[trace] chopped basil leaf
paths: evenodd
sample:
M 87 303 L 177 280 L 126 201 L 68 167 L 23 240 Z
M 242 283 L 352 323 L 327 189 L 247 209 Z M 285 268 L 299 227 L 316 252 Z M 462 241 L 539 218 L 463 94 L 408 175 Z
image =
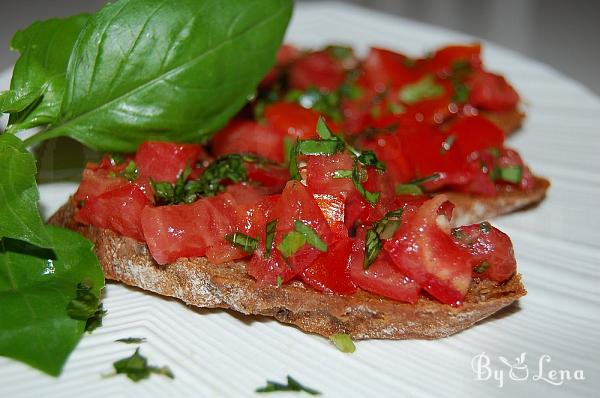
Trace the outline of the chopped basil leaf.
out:
M 345 170 L 342 169 L 334 171 L 333 178 L 335 179 L 348 178 L 352 178 L 352 170 Z
M 132 181 L 136 179 L 138 175 L 137 167 L 134 161 L 130 159 L 130 161 L 124 170 L 123 169 L 122 176 L 124 177 L 130 181 Z
M 318 120 L 316 130 L 318 134 L 321 139 L 326 140 L 333 138 L 333 134 L 332 132 L 327 125 L 323 117 L 321 115 Z
M 257 250 L 259 240 L 247 235 L 240 232 L 234 232 L 236 233 L 226 235 L 225 239 L 232 244 L 237 247 L 241 249 L 248 254 L 252 254 Z
M 337 348 L 341 351 L 345 353 L 351 353 L 355 352 L 356 348 L 351 338 L 348 334 L 343 333 L 339 333 L 330 336 L 329 338 Z
M 472 270 L 477 273 L 482 273 L 486 271 L 489 267 L 490 265 L 488 261 L 484 261 Z
M 395 115 L 401 114 L 405 112 L 406 108 L 404 107 L 400 104 L 393 102 L 389 102 L 387 105 L 387 111 Z
M 403 65 L 408 68 L 413 68 L 415 67 L 417 62 L 416 61 L 415 59 L 408 57 L 406 57 L 403 61 Z
M 366 150 L 361 152 L 361 153 L 358 157 L 358 161 L 362 164 L 366 166 L 370 166 L 374 167 L 378 170 L 385 171 L 386 167 L 384 163 L 378 160 L 377 156 L 372 150 Z
M 265 250 L 266 255 L 269 256 L 271 255 L 274 238 L 276 230 L 277 221 L 276 219 L 271 221 L 266 224 Z
M 277 248 L 285 259 L 293 255 L 306 243 L 307 239 L 305 235 L 296 231 L 292 231 L 286 234 L 285 234 L 281 242 L 277 247 Z
M 492 230 L 492 227 L 489 222 L 485 221 L 486 222 L 481 222 L 479 225 L 480 229 L 482 232 L 487 234 L 488 233 Z
M 444 94 L 444 88 L 440 85 L 436 84 L 432 75 L 428 74 L 417 82 L 405 86 L 400 90 L 399 95 L 400 100 L 409 105 L 417 103 L 423 100 L 437 98 Z
M 113 363 L 113 366 L 115 370 L 115 374 L 125 374 L 130 379 L 135 382 L 149 378 L 151 374 L 156 374 L 163 375 L 172 379 L 174 379 L 174 375 L 167 366 L 159 367 L 148 365 L 147 358 L 143 356 L 139 353 L 139 346 L 132 356 L 120 360 Z
M 124 338 L 115 340 L 115 342 L 118 342 L 128 344 L 140 344 L 146 342 L 146 338 L 142 337 L 127 337 L 129 338 Z
M 289 91 L 285 97 L 285 100 L 289 102 L 295 102 L 304 108 L 308 109 L 312 109 L 320 113 L 325 115 L 332 120 L 336 122 L 340 122 L 343 116 L 340 108 L 341 100 L 341 91 L 325 92 L 313 87 L 310 87 L 304 91 L 294 90 Z
M 374 223 L 367 232 L 365 240 L 365 254 L 363 263 L 363 267 L 366 271 L 377 258 L 382 248 L 382 240 L 392 238 L 401 223 L 401 217 L 403 212 L 402 208 L 386 213 L 384 217 Z
M 458 82 L 459 81 L 453 81 L 452 84 L 454 92 L 452 99 L 453 102 L 458 103 L 464 103 L 468 102 L 470 94 L 470 89 L 466 84 Z
M 349 57 L 353 56 L 353 50 L 351 47 L 336 45 L 330 45 L 325 48 L 325 49 L 332 57 L 338 60 L 344 60 Z
M 289 168 L 290 161 L 290 157 L 293 145 L 292 140 L 287 136 L 285 137 L 284 138 L 283 144 L 284 156 L 284 164 L 288 166 Z
M 423 195 L 423 191 L 418 185 L 414 184 L 398 184 L 395 189 L 396 194 L 399 195 Z
M 289 156 L 288 171 L 289 169 L 290 178 L 294 180 L 300 180 L 301 178 L 298 167 L 297 159 L 298 153 L 299 140 L 295 140 L 297 141 L 290 147 Z
M 460 229 L 456 228 L 453 228 L 451 231 L 451 235 L 457 240 L 462 240 L 465 238 L 463 233 Z
M 247 181 L 247 172 L 244 163 L 244 158 L 238 154 L 229 154 L 221 157 L 212 162 L 196 180 L 190 181 L 185 184 L 185 202 L 190 203 L 199 197 L 209 196 L 213 196 L 225 190 L 224 181 L 229 181 L 235 183 Z
M 276 280 L 276 284 L 277 288 L 280 288 L 282 286 L 283 282 L 283 277 L 280 275 L 278 275 Z
M 123 155 L 118 153 L 113 153 L 109 155 L 111 165 L 118 165 L 124 162 L 125 159 Z
M 297 149 L 298 153 L 305 155 L 333 155 L 343 150 L 344 148 L 344 144 L 341 140 L 337 139 L 329 139 L 325 140 L 303 140 L 298 142 L 298 147 Z
M 90 332 L 102 325 L 102 318 L 106 312 L 103 310 L 103 306 L 98 297 L 91 291 L 93 286 L 89 281 L 79 282 L 76 291 L 76 296 L 71 300 L 67 306 L 67 315 L 73 319 L 86 321 L 85 331 Z
M 406 184 L 421 185 L 428 182 L 434 181 L 440 178 L 441 176 L 440 174 L 436 173 L 433 174 L 425 177 L 424 177 L 412 180 Z
M 383 244 L 377 233 L 373 229 L 369 229 L 366 234 L 365 243 L 365 251 L 364 256 L 363 267 L 366 271 L 377 258 L 382 248 Z
M 489 148 L 488 151 L 494 158 L 499 158 L 501 153 L 500 154 L 500 150 L 498 148 L 492 147 L 493 148 Z
M 296 231 L 302 234 L 306 237 L 306 243 L 320 251 L 323 252 L 327 251 L 327 245 L 318 235 L 315 230 L 301 221 L 296 220 L 294 224 Z
M 255 392 L 260 393 L 267 393 L 281 391 L 294 391 L 299 392 L 303 391 L 311 395 L 320 395 L 321 393 L 314 389 L 305 386 L 301 384 L 290 376 L 288 374 L 287 379 L 287 384 L 271 381 L 267 380 L 267 385 L 256 389 Z
M 373 206 L 375 206 L 379 200 L 380 194 L 379 192 L 373 192 L 367 191 L 362 184 L 363 178 L 359 164 L 359 162 L 355 161 L 353 166 L 352 173 L 352 178 L 353 184 L 357 190 L 365 200 Z
M 450 150 L 454 142 L 456 137 L 453 135 L 449 135 L 442 144 L 442 145 L 440 149 L 440 154 L 442 155 L 446 153 L 446 152 Z
M 515 166 L 510 166 L 502 168 L 499 168 L 499 179 L 508 182 L 516 184 L 521 182 L 523 172 L 522 167 L 518 165 L 513 165 Z

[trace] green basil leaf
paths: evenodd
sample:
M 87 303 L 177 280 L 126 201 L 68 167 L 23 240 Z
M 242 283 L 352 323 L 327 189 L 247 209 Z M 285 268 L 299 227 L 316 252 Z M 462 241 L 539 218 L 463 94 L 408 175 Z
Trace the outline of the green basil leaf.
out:
M 351 353 L 355 352 L 356 348 L 353 342 L 351 337 L 347 334 L 343 333 L 339 333 L 330 336 L 329 338 L 336 347 L 341 351 L 345 353 Z
M 306 235 L 302 233 L 296 231 L 292 231 L 283 236 L 281 243 L 276 247 L 280 251 L 284 258 L 288 258 L 295 254 L 307 241 Z
M 336 139 L 329 139 L 325 140 L 324 139 L 320 140 L 302 140 L 298 142 L 298 153 L 305 155 L 324 155 L 328 156 L 336 154 L 344 149 L 344 145 L 343 141 Z
M 0 355 L 15 359 L 55 376 L 59 374 L 70 352 L 74 349 L 86 327 L 86 321 L 73 319 L 67 312 L 67 308 L 76 294 L 78 284 L 83 281 L 91 285 L 91 292 L 98 298 L 105 282 L 101 268 L 93 251 L 92 243 L 78 234 L 68 230 L 47 225 L 46 231 L 52 244 L 53 251 L 32 246 L 22 241 L 6 238 L 0 240 L 0 313 Z
M 362 184 L 362 177 L 358 162 L 356 160 L 353 165 L 352 174 L 352 178 L 353 184 L 357 190 L 365 200 L 373 206 L 377 204 L 380 196 L 380 192 L 371 192 L 367 190 Z
M 291 180 L 300 180 L 301 178 L 298 166 L 298 162 L 297 157 L 299 153 L 299 145 L 300 141 L 296 140 L 294 144 L 290 146 L 288 159 L 289 161 L 288 165 L 288 169 L 290 176 Z
M 147 339 L 144 337 L 130 337 L 126 338 L 123 338 L 115 340 L 115 342 L 118 342 L 126 344 L 140 344 L 146 342 Z
M 10 46 L 21 54 L 14 68 L 11 82 L 10 99 L 0 106 L 0 111 L 11 113 L 9 120 L 9 131 L 17 131 L 54 122 L 59 114 L 65 87 L 65 75 L 72 48 L 81 30 L 89 18 L 89 14 L 82 14 L 62 19 L 52 19 L 34 23 L 24 30 L 16 32 Z
M 403 212 L 402 208 L 396 210 L 387 212 L 381 219 L 373 223 L 373 224 L 366 234 L 365 243 L 365 253 L 363 265 L 363 269 L 367 270 L 377 258 L 383 246 L 382 240 L 392 238 L 394 234 L 399 227 L 401 222 L 401 217 Z
M 245 234 L 238 232 L 234 232 L 236 233 L 226 235 L 225 239 L 233 245 L 241 249 L 248 254 L 253 254 L 256 250 L 258 246 L 258 239 Z
M 281 391 L 294 391 L 299 392 L 303 391 L 311 395 L 320 395 L 321 393 L 314 389 L 305 386 L 300 383 L 289 375 L 287 377 L 287 384 L 277 382 L 268 380 L 266 386 L 258 388 L 254 391 L 257 393 L 267 393 Z
M 366 150 L 361 152 L 357 159 L 362 164 L 366 166 L 371 166 L 376 168 L 377 170 L 384 171 L 386 170 L 386 166 L 383 162 L 379 161 L 376 155 L 372 150 Z
M 77 38 L 67 69 L 65 94 L 58 120 L 44 132 L 31 137 L 27 142 L 32 143 L 56 136 L 69 136 L 96 150 L 123 152 L 134 151 L 141 142 L 149 140 L 196 141 L 206 139 L 240 110 L 254 92 L 259 82 L 273 64 L 291 14 L 293 2 L 289 0 L 118 0 L 105 6 L 90 19 Z
M 488 261 L 482 261 L 481 263 L 474 268 L 473 269 L 474 272 L 478 273 L 482 273 L 486 271 L 489 267 L 490 265 Z
M 51 242 L 44 226 L 37 207 L 37 202 L 39 198 L 35 177 L 36 173 L 36 165 L 33 155 L 27 151 L 22 141 L 11 134 L 1 134 L 0 139 L 0 164 L 2 168 L 0 175 L 0 221 L 0 238 L 5 237 L 22 240 L 34 245 L 46 248 L 51 248 Z
M 307 225 L 302 222 L 303 221 L 296 220 L 294 224 L 296 231 L 302 234 L 306 237 L 306 243 L 320 251 L 323 252 L 327 251 L 327 245 L 318 235 L 314 229 Z
M 129 357 L 117 361 L 112 364 L 116 374 L 124 374 L 131 380 L 135 382 L 149 378 L 151 374 L 156 374 L 163 375 L 172 379 L 174 379 L 174 375 L 167 366 L 160 367 L 148 365 L 148 359 L 139 353 L 140 348 L 138 347 L 134 353 Z
M 277 219 L 271 221 L 266 224 L 265 250 L 265 255 L 270 256 L 272 251 L 273 243 L 276 230 L 276 226 L 278 221 Z
M 432 75 L 428 74 L 418 81 L 412 84 L 408 84 L 401 89 L 399 93 L 399 99 L 410 106 L 421 101 L 440 97 L 444 92 L 444 88 L 440 85 L 436 84 Z
M 322 140 L 327 140 L 333 138 L 333 134 L 332 132 L 327 125 L 323 117 L 321 116 L 320 115 L 317 125 L 316 130 L 319 136 Z
M 419 185 L 413 184 L 398 184 L 395 189 L 395 193 L 398 195 L 423 195 L 423 191 L 420 187 Z
M 499 168 L 499 179 L 510 183 L 517 184 L 521 182 L 523 171 L 522 167 L 518 165 L 513 165 L 515 166 L 510 166 Z

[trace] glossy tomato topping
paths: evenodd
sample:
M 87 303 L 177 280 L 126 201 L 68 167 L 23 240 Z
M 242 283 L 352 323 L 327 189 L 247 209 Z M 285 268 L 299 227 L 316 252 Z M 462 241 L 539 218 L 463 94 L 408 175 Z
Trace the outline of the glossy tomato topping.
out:
M 135 163 L 137 167 L 138 176 L 141 178 L 150 178 L 156 181 L 164 181 L 174 183 L 181 172 L 187 167 L 194 168 L 197 160 L 201 158 L 208 158 L 204 150 L 200 145 L 192 144 L 179 144 L 164 142 L 157 142 L 149 141 L 141 144 L 135 156 Z
M 341 62 L 334 57 L 327 50 L 309 53 L 305 55 L 295 62 L 294 62 L 289 71 L 289 83 L 291 88 L 303 90 L 313 87 L 327 91 L 332 91 L 338 88 L 344 81 L 346 72 Z
M 283 162 L 284 158 L 284 135 L 281 130 L 274 127 L 249 120 L 234 119 L 223 129 L 218 132 L 213 138 L 211 142 L 212 153 L 216 156 L 238 153 L 252 153 L 276 162 Z
M 356 292 L 357 288 L 356 284 L 350 274 L 350 264 L 352 245 L 352 240 L 345 238 L 334 243 L 328 251 L 320 255 L 302 272 L 301 277 L 304 282 L 315 289 L 327 293 L 334 294 L 352 294 Z
M 266 107 L 264 114 L 268 124 L 281 134 L 295 140 L 296 138 L 303 139 L 317 138 L 315 127 L 319 118 L 319 113 L 313 110 L 304 108 L 294 103 L 284 102 L 277 102 Z

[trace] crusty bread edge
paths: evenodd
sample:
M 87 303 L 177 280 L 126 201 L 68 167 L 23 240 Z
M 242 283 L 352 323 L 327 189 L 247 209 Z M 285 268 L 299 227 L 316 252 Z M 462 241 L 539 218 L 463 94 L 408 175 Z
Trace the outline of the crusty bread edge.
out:
M 361 290 L 352 296 L 331 295 L 320 293 L 296 281 L 278 288 L 259 284 L 246 274 L 244 261 L 237 261 L 219 265 L 210 264 L 205 258 L 184 258 L 165 266 L 158 266 L 150 256 L 146 245 L 129 238 L 120 236 L 111 231 L 83 225 L 73 221 L 75 206 L 68 202 L 49 220 L 51 224 L 60 225 L 79 232 L 91 240 L 107 278 L 163 295 L 177 298 L 191 306 L 217 308 L 228 308 L 242 313 L 269 316 L 281 322 L 295 325 L 305 331 L 327 336 L 337 333 L 347 333 L 355 339 L 381 338 L 388 339 L 432 339 L 448 336 L 467 328 L 512 303 L 526 293 L 518 274 L 502 284 L 481 280 L 474 280 L 462 307 L 454 308 L 423 296 L 415 305 L 390 300 Z

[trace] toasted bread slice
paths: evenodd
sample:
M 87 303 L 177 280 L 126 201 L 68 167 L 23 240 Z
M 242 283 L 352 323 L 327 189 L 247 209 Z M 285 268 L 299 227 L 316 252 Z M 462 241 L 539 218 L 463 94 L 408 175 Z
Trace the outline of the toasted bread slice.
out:
M 346 333 L 357 339 L 377 338 L 396 339 L 423 338 L 428 339 L 444 337 L 458 332 L 514 302 L 526 293 L 518 274 L 501 284 L 486 280 L 474 280 L 462 306 L 458 309 L 423 296 L 415 305 L 390 300 L 361 290 L 352 296 L 331 295 L 320 293 L 298 281 L 279 287 L 261 285 L 245 273 L 245 261 L 237 261 L 219 265 L 210 264 L 205 258 L 183 258 L 165 266 L 158 265 L 149 254 L 146 245 L 108 230 L 80 224 L 73 220 L 75 205 L 68 202 L 50 219 L 50 223 L 67 227 L 81 233 L 92 241 L 107 278 L 163 295 L 177 298 L 192 306 L 215 308 L 228 308 L 242 313 L 273 317 L 279 321 L 295 325 L 304 331 L 329 336 L 336 333 Z

